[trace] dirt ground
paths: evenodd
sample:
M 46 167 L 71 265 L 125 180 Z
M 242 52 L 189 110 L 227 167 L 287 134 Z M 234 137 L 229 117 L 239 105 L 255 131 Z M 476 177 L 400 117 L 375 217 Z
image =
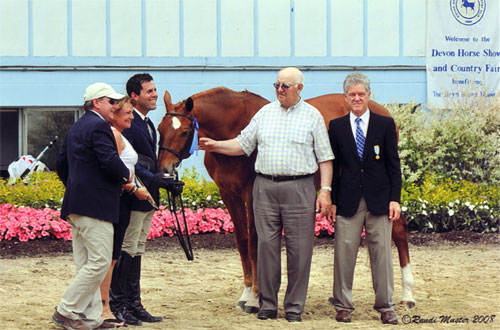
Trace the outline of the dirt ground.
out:
M 201 235 L 193 238 L 195 261 L 187 261 L 175 237 L 156 239 L 148 243 L 148 250 L 143 261 L 142 291 L 143 303 L 152 314 L 165 316 L 163 323 L 145 324 L 137 329 L 300 329 L 374 329 L 391 327 L 381 325 L 378 313 L 372 309 L 374 299 L 367 250 L 360 247 L 356 268 L 353 293 L 355 308 L 352 324 L 340 324 L 335 321 L 335 313 L 327 299 L 332 296 L 333 260 L 333 239 L 327 238 L 316 239 L 307 303 L 301 324 L 289 323 L 285 320 L 282 305 L 286 281 L 284 249 L 282 254 L 283 273 L 278 320 L 259 321 L 254 314 L 245 314 L 234 308 L 243 288 L 240 261 L 231 235 Z M 414 297 L 418 305 L 410 310 L 398 305 L 399 326 L 411 329 L 500 329 L 500 253 L 499 236 L 457 232 L 448 234 L 410 234 L 410 252 L 415 280 Z M 59 329 L 49 320 L 62 294 L 72 279 L 74 270 L 70 242 L 48 241 L 21 243 L 0 241 L 0 329 Z M 397 258 L 397 250 L 393 248 L 395 271 L 395 301 L 399 301 L 401 294 L 401 275 Z

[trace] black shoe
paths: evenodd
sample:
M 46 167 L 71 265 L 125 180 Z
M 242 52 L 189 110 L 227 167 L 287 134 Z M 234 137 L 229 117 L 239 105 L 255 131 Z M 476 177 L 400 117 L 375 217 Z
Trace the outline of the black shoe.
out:
M 155 322 L 159 322 L 163 320 L 163 317 L 158 316 L 154 316 L 145 310 L 145 308 L 141 305 L 137 306 L 135 306 L 135 308 L 133 312 L 133 315 L 138 319 L 144 322 L 148 322 L 151 323 Z
M 286 312 L 285 315 L 285 319 L 289 322 L 300 322 L 302 321 L 300 313 L 290 312 Z
M 130 312 L 124 307 L 114 313 L 115 316 L 119 321 L 124 322 L 127 324 L 134 325 L 142 325 L 142 320 L 138 319 Z
M 277 317 L 277 311 L 269 310 L 260 310 L 257 315 L 257 318 L 261 320 L 274 319 L 278 318 Z

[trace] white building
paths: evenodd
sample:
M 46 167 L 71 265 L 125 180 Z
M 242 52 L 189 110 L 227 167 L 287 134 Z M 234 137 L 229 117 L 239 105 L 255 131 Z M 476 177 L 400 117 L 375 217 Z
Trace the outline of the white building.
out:
M 159 93 L 159 106 L 151 117 L 158 124 L 166 111 L 161 99 L 165 89 L 171 93 L 174 103 L 198 92 L 217 86 L 224 86 L 236 90 L 247 89 L 270 100 L 275 98 L 272 84 L 279 69 L 286 66 L 298 66 L 305 74 L 304 99 L 329 93 L 341 93 L 343 78 L 354 70 L 363 71 L 372 80 L 373 98 L 380 103 L 426 102 L 425 44 L 426 0 L 0 0 L 0 126 L 1 140 L 0 170 L 5 171 L 10 163 L 23 154 L 37 155 L 56 134 L 61 138 L 56 147 L 44 156 L 43 161 L 52 169 L 57 152 L 68 129 L 81 113 L 84 89 L 91 83 L 101 81 L 111 84 L 116 90 L 124 93 L 126 80 L 135 73 L 148 72 L 154 77 Z M 203 173 L 201 156 L 184 163 L 189 167 L 193 165 Z

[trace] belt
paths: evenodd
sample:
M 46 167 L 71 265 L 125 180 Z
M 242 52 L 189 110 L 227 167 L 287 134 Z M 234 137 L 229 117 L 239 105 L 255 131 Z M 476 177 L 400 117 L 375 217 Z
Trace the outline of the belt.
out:
M 256 173 L 259 175 L 274 182 L 288 181 L 300 179 L 309 177 L 314 175 L 314 173 L 310 174 L 303 175 L 287 176 L 278 176 L 268 175 L 260 173 Z

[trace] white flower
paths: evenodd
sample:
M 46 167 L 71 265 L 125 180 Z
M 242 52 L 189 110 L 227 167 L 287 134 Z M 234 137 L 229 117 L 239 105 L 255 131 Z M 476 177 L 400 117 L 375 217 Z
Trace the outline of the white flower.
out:
M 433 228 L 433 226 L 431 222 L 427 222 L 426 226 L 429 228 Z
M 194 206 L 196 205 L 196 202 L 192 201 L 194 202 L 190 203 Z
M 455 201 L 456 204 L 460 204 L 460 202 L 457 198 Z
M 422 214 L 426 216 L 427 214 L 428 213 L 424 210 L 423 209 Z
M 488 209 L 487 210 L 489 209 L 488 205 L 484 205 L 484 209 Z
M 402 209 L 403 212 L 406 212 L 407 211 L 407 207 L 405 206 L 403 206 Z
M 422 208 L 425 209 L 426 207 L 426 205 L 424 204 L 422 204 Z
M 206 198 L 207 201 L 210 201 L 212 199 L 212 195 L 208 195 Z
M 474 209 L 476 205 L 472 205 L 468 206 L 469 210 L 474 210 Z
M 450 202 L 448 203 L 449 207 L 453 207 L 454 203 L 453 205 L 453 202 Z
M 465 203 L 466 206 L 470 206 L 470 202 L 468 201 L 466 202 Z
M 453 216 L 454 214 L 454 212 L 451 208 L 449 211 L 448 209 L 448 214 L 449 216 Z

